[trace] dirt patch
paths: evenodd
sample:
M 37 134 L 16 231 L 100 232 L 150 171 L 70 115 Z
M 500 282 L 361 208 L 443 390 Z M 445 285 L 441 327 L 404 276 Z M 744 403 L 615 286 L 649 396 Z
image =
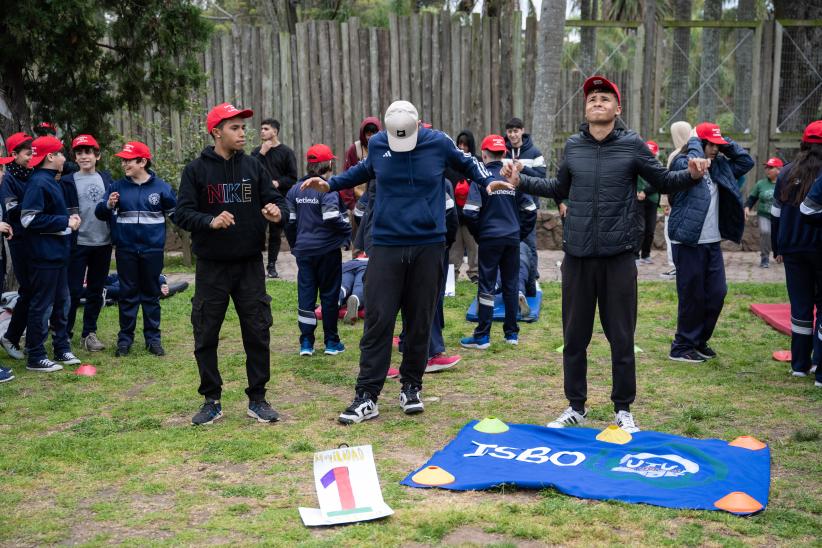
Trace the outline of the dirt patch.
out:
M 442 545 L 451 546 L 484 546 L 492 544 L 510 543 L 520 547 L 532 548 L 544 546 L 544 543 L 520 540 L 514 541 L 498 534 L 488 533 L 477 527 L 473 526 L 463 526 L 453 531 L 444 537 L 441 541 Z
M 156 382 L 152 380 L 148 380 L 141 383 L 137 383 L 124 393 L 125 398 L 130 399 L 134 398 L 139 395 L 147 388 Z

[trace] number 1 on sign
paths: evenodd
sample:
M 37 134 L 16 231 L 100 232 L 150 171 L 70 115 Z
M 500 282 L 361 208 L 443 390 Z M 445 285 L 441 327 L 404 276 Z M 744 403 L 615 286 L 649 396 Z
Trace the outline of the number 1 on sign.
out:
M 356 508 L 356 505 L 350 480 L 349 468 L 346 466 L 342 466 L 331 469 L 321 478 L 321 482 L 324 488 L 328 488 L 331 484 L 336 483 L 338 494 L 340 500 L 341 510 L 327 513 L 329 516 L 333 516 L 364 512 L 371 512 L 371 507 Z

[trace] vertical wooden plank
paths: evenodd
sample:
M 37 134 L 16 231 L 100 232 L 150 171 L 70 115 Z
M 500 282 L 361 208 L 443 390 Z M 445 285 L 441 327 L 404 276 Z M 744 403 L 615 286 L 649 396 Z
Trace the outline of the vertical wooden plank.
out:
M 497 122 L 494 127 L 495 132 L 499 132 L 503 131 L 502 124 L 511 117 L 512 101 L 513 67 L 514 63 L 512 58 L 513 48 L 512 40 L 513 36 L 512 32 L 511 19 L 500 18 L 499 23 L 499 36 L 500 42 L 498 83 L 493 87 L 498 88 L 497 111 Z
M 631 105 L 637 105 L 637 108 L 630 109 L 622 115 L 627 122 L 630 128 L 640 128 L 640 123 L 642 84 L 643 62 L 646 34 L 644 26 L 640 25 L 637 30 L 637 35 L 632 73 L 632 82 L 628 94 L 629 101 L 622 101 L 627 102 Z M 656 79 L 661 80 L 661 77 Z
M 440 122 L 442 130 L 453 135 L 452 119 L 451 112 L 451 81 L 452 77 L 451 66 L 451 35 L 450 18 L 447 11 L 442 11 L 439 17 L 439 27 L 438 32 L 440 37 L 439 44 L 439 65 L 434 64 L 435 75 L 437 72 L 441 75 L 435 78 L 435 83 L 434 87 L 435 99 L 439 97 Z
M 486 134 L 500 132 L 499 115 L 500 67 L 499 18 L 485 17 L 489 24 L 483 25 L 484 35 L 483 43 L 490 46 L 490 53 L 491 59 L 490 66 L 483 71 L 488 88 L 487 93 L 483 89 L 483 94 L 485 129 Z
M 523 83 L 522 79 L 523 57 L 522 16 L 522 11 L 515 11 L 511 22 L 512 42 L 512 101 L 511 110 L 504 115 L 508 119 L 513 116 L 522 116 L 523 112 Z
M 309 146 L 311 131 L 311 121 L 310 117 L 311 101 L 311 95 L 308 77 L 308 71 L 304 68 L 301 70 L 297 70 L 296 66 L 303 67 L 309 67 L 310 52 L 309 27 L 310 23 L 297 23 L 295 27 L 296 31 L 295 39 L 297 56 L 298 62 L 292 66 L 298 75 L 298 92 L 293 96 L 299 100 L 298 106 L 299 108 L 300 130 L 300 154 L 302 155 Z
M 274 90 L 276 83 L 279 79 L 279 56 L 278 37 L 272 33 L 271 26 L 260 27 L 259 41 L 260 45 L 259 51 L 260 55 L 261 68 L 259 78 L 259 94 L 260 124 L 264 118 L 274 115 L 281 117 L 281 112 L 276 111 L 274 97 Z
M 319 20 L 316 24 L 317 32 L 317 52 L 319 61 L 320 77 L 319 87 L 320 93 L 319 110 L 318 114 L 321 129 L 321 133 L 317 134 L 316 131 L 314 137 L 317 141 L 333 146 L 333 122 L 331 76 L 330 59 L 328 54 L 329 48 L 329 35 L 328 22 Z
M 254 64 L 256 69 L 252 75 L 252 102 L 255 115 L 253 119 L 255 123 L 254 127 L 259 129 L 263 117 L 272 111 L 272 105 L 269 103 L 264 103 L 262 98 L 263 94 L 262 90 L 264 78 L 271 79 L 271 70 L 272 56 L 276 52 L 272 52 L 268 55 L 263 55 L 262 30 L 260 27 L 253 27 L 254 33 L 252 37 L 252 53 L 254 57 Z M 266 46 L 270 48 L 271 43 L 269 34 Z
M 342 64 L 342 53 L 340 31 L 340 24 L 336 21 L 332 21 L 328 23 L 329 35 L 329 48 L 328 52 L 331 58 L 331 77 L 332 99 L 333 116 L 332 120 L 333 138 L 333 143 L 332 145 L 335 155 L 341 158 L 344 156 L 345 149 L 343 147 L 345 126 L 344 125 L 344 113 L 343 88 L 341 72 Z
M 463 53 L 462 46 L 462 27 L 458 19 L 452 19 L 450 25 L 452 38 L 451 39 L 451 105 L 450 109 L 451 121 L 451 134 L 456 137 L 457 134 L 463 126 L 462 110 L 461 87 L 459 84 L 462 78 L 462 66 L 461 61 Z
M 360 27 L 358 18 L 353 17 L 348 20 L 349 62 L 349 77 L 351 84 L 352 123 L 358 124 L 363 115 L 362 83 L 364 78 L 361 74 L 360 67 L 360 56 L 368 52 L 361 52 L 359 42 L 359 29 Z
M 427 120 L 427 113 L 422 113 L 421 95 L 421 41 L 420 37 L 421 33 L 420 22 L 420 18 L 418 14 L 411 15 L 408 29 L 409 33 L 410 55 L 410 97 L 408 100 L 412 102 L 421 114 L 422 117 Z
M 471 107 L 471 61 L 472 57 L 471 52 L 471 26 L 465 25 L 461 30 L 460 71 L 461 75 L 460 79 L 457 83 L 457 91 L 460 101 L 460 111 L 459 130 L 466 128 L 477 130 L 470 127 L 471 123 L 470 115 Z
M 397 15 L 393 13 L 389 16 L 389 29 L 391 61 L 390 81 L 391 91 L 391 101 L 398 100 L 402 93 L 400 81 L 400 41 L 399 20 Z
M 242 30 L 240 25 L 236 24 L 232 26 L 232 48 L 231 52 L 233 60 L 232 70 L 234 79 L 232 98 L 231 102 L 236 105 L 243 105 L 243 98 L 242 57 Z
M 295 113 L 293 102 L 294 86 L 291 76 L 291 64 L 296 64 L 291 49 L 290 35 L 286 33 L 279 33 L 273 37 L 278 42 L 280 57 L 279 64 L 274 66 L 275 73 L 274 94 L 275 99 L 281 106 L 282 117 L 281 124 L 285 127 L 282 136 L 292 148 L 299 140 L 299 120 Z
M 532 128 L 533 116 L 532 111 L 534 94 L 535 78 L 535 70 L 537 55 L 537 24 L 536 20 L 533 16 L 529 16 L 526 21 L 525 58 L 523 72 L 525 81 L 523 97 L 523 121 L 527 128 Z
M 488 91 L 483 89 L 485 86 L 484 77 L 487 70 L 471 70 L 470 87 L 470 128 L 478 135 L 485 131 L 485 124 L 482 110 L 483 106 L 482 101 L 484 93 Z M 471 51 L 472 59 L 477 59 L 483 50 L 482 36 L 483 22 L 483 18 L 477 13 L 473 13 L 471 19 Z
M 389 76 L 391 72 L 391 58 L 386 55 L 378 55 L 379 52 L 385 52 L 390 50 L 391 39 L 389 30 L 385 29 L 377 29 L 377 36 L 379 49 L 375 54 L 378 58 L 378 63 L 374 63 L 372 58 L 373 67 L 378 67 L 380 76 L 378 93 L 372 102 L 373 114 L 381 118 L 382 113 L 393 100 L 391 84 Z
M 362 113 L 360 120 L 365 117 L 370 115 L 371 105 L 370 61 L 371 51 L 369 32 L 368 28 L 360 28 L 358 32 L 358 39 L 361 56 L 358 60 L 360 66 L 361 86 L 360 110 Z
M 427 99 L 432 110 L 432 114 L 431 118 L 435 128 L 443 130 L 441 104 L 441 95 L 442 91 L 441 87 L 442 67 L 440 47 L 441 47 L 441 39 L 439 27 L 439 18 L 431 14 L 431 58 L 429 68 L 431 74 L 430 79 L 430 85 L 427 91 Z
M 369 107 L 365 116 L 380 116 L 381 106 L 380 97 L 381 75 L 386 73 L 380 72 L 380 57 L 385 57 L 380 55 L 380 39 L 376 28 L 369 28 L 369 68 L 370 72 L 369 83 Z
M 410 67 L 411 60 L 410 59 L 409 20 L 408 16 L 399 18 L 400 44 L 400 83 L 401 99 L 408 101 L 412 101 L 411 90 Z
M 180 162 L 182 159 L 182 137 L 180 113 L 176 111 L 172 111 L 170 116 L 171 120 L 171 135 L 172 147 L 175 161 Z
M 284 34 L 290 44 L 291 58 L 292 60 L 286 70 L 291 73 L 291 82 L 292 92 L 291 96 L 292 106 L 294 132 L 294 136 L 293 140 L 295 152 L 299 161 L 303 159 L 305 150 L 302 144 L 302 133 L 304 125 L 301 122 L 301 110 L 304 100 L 300 95 L 299 90 L 299 75 L 301 71 L 298 70 L 299 65 L 297 61 L 297 55 L 298 47 L 296 34 Z M 303 171 L 300 167 L 299 171 Z
M 432 33 L 432 19 L 433 17 L 431 13 L 424 13 L 421 18 L 421 38 L 420 59 L 419 63 L 420 85 L 421 118 L 429 123 L 434 124 L 434 114 L 432 106 L 432 57 L 432 43 L 434 40 Z M 439 123 L 435 125 L 439 130 Z
M 204 54 L 204 69 L 206 76 L 206 83 L 205 87 L 206 95 L 206 100 L 208 104 L 214 104 L 214 83 L 216 80 L 213 66 L 214 62 L 212 58 L 213 44 L 212 40 L 205 49 Z
M 352 112 L 352 85 L 350 55 L 349 32 L 350 27 L 348 22 L 343 22 L 340 26 L 340 36 L 342 59 L 342 78 L 343 92 L 342 97 L 343 127 L 344 141 L 347 149 L 348 144 L 353 138 L 355 131 L 353 127 Z M 344 153 L 344 149 L 340 152 Z
M 223 33 L 220 37 L 221 60 L 223 83 L 223 89 L 222 96 L 217 103 L 234 101 L 235 96 L 234 89 L 234 79 L 232 67 L 233 60 L 232 47 L 232 38 L 230 33 Z
M 309 88 L 309 102 L 305 107 L 308 111 L 310 119 L 309 134 L 309 139 L 306 143 L 306 149 L 313 144 L 317 143 L 321 139 L 322 125 L 320 107 L 320 84 L 316 76 L 309 79 L 308 90 Z M 315 73 L 319 72 L 319 63 L 317 53 L 318 46 L 317 27 L 317 21 L 308 21 L 309 64 L 304 66 L 310 68 L 299 68 L 300 72 L 310 72 Z

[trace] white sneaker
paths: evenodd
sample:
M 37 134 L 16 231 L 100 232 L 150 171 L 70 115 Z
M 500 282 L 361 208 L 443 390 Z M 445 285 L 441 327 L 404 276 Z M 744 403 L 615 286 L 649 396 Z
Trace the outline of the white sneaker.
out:
M 623 410 L 615 413 L 615 424 L 626 432 L 632 434 L 640 431 L 640 428 L 635 424 L 633 416 L 631 412 Z
M 549 428 L 561 428 L 569 426 L 578 426 L 584 424 L 589 410 L 587 408 L 583 414 L 576 412 L 570 405 L 565 411 L 553 421 L 545 425 Z
M 25 355 L 23 351 L 20 346 L 9 341 L 5 336 L 0 339 L 0 344 L 6 351 L 9 356 L 14 359 L 19 360 L 24 359 Z
M 368 392 L 362 394 L 357 394 L 347 409 L 340 414 L 338 421 L 343 424 L 352 424 L 375 418 L 379 416 L 379 412 L 377 403 Z
M 531 312 L 529 304 L 525 295 L 520 291 L 518 297 L 519 310 L 521 317 L 524 318 L 530 316 Z
M 817 365 L 812 365 L 810 369 L 809 368 L 809 373 L 811 373 L 811 374 L 815 373 L 817 369 Z
M 347 298 L 346 302 L 347 308 L 346 313 L 343 318 L 343 322 L 351 325 L 355 324 L 358 318 L 358 311 L 360 302 L 357 296 L 352 294 Z
M 808 374 L 806 372 L 800 371 L 791 370 L 790 372 L 792 376 L 797 377 L 807 377 Z
M 816 388 L 822 388 L 822 381 L 815 381 L 814 385 L 815 385 Z

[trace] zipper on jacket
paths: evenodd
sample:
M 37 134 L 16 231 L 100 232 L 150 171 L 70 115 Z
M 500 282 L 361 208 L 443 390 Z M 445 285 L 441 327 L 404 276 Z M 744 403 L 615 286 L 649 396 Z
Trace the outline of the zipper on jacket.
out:
M 593 199 L 593 227 L 594 231 L 593 236 L 593 256 L 598 256 L 598 250 L 598 202 L 599 179 L 600 167 L 600 157 L 601 145 L 597 144 L 597 148 L 595 164 L 594 194 Z

